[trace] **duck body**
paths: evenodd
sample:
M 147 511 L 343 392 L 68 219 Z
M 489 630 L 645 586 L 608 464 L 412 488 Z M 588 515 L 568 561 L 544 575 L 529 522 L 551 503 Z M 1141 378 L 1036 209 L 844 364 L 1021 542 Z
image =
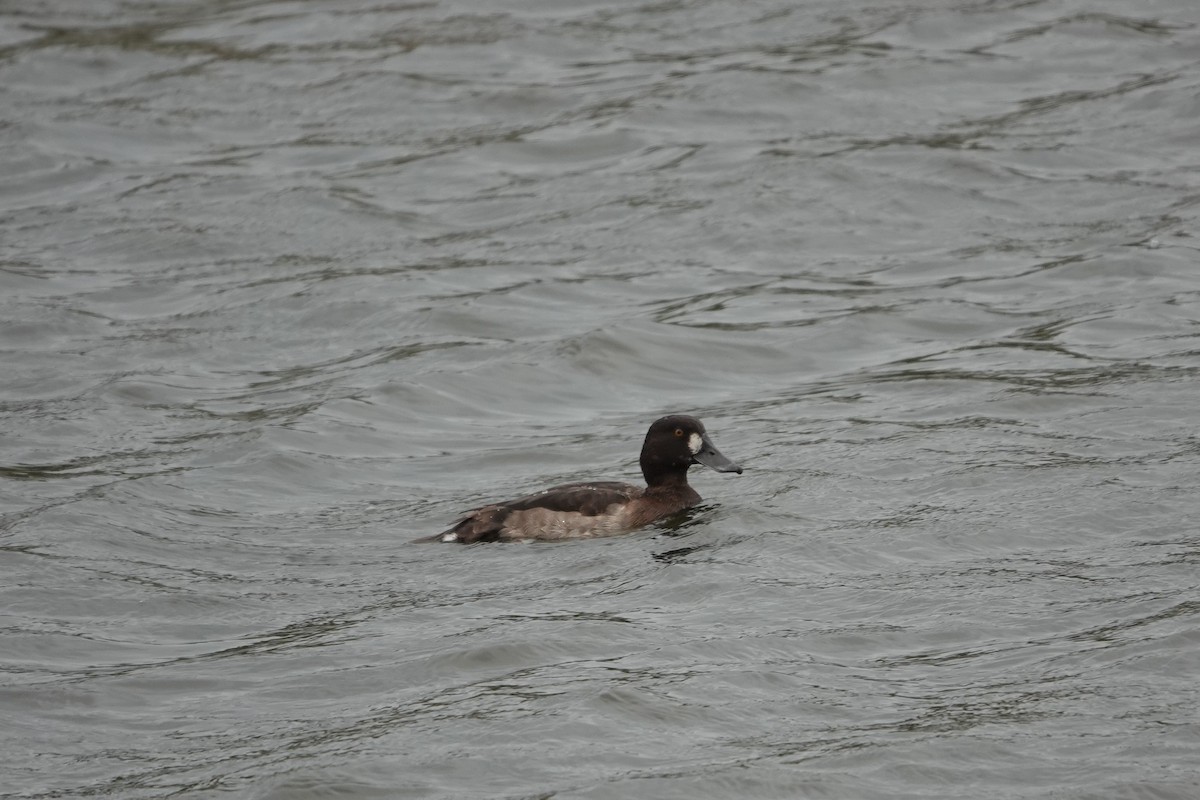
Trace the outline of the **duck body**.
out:
M 709 439 L 702 423 L 696 418 L 684 415 L 662 417 L 651 425 L 642 448 L 640 463 L 647 485 L 643 487 L 623 482 L 603 481 L 564 484 L 513 500 L 486 505 L 469 511 L 454 525 L 444 532 L 418 541 L 456 542 L 465 544 L 500 541 L 557 540 L 617 535 L 674 515 L 701 502 L 701 496 L 687 483 L 687 469 L 696 462 L 721 472 L 742 472 L 742 468 L 722 455 Z

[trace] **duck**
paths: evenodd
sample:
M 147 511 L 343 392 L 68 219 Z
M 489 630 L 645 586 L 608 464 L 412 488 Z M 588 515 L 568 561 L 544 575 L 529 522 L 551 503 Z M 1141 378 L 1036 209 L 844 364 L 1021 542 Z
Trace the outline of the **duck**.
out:
M 701 421 L 693 416 L 674 414 L 659 418 L 650 425 L 641 450 L 639 464 L 646 483 L 645 487 L 618 481 L 593 481 L 563 484 L 512 500 L 488 504 L 465 512 L 447 531 L 415 541 L 469 544 L 495 542 L 579 539 L 617 535 L 663 520 L 700 503 L 702 499 L 686 478 L 692 464 L 700 464 L 722 473 L 743 473 L 743 468 L 723 455 L 714 445 Z

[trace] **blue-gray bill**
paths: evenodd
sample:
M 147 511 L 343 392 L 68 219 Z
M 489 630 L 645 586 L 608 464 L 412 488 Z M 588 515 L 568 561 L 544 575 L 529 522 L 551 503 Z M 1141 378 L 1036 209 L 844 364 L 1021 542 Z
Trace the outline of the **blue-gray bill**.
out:
M 707 434 L 702 434 L 702 447 L 693 457 L 694 462 L 708 467 L 716 471 L 725 473 L 732 472 L 739 474 L 743 472 L 742 467 L 724 456 L 714 445 Z

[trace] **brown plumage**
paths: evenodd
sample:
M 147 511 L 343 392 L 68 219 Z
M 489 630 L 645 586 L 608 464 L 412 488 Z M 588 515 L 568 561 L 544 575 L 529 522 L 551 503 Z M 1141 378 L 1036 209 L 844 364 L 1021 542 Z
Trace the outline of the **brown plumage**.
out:
M 538 539 L 548 540 L 616 535 L 673 515 L 700 502 L 702 497 L 687 483 L 687 470 L 694 463 L 701 463 L 721 472 L 742 472 L 741 467 L 723 456 L 712 443 L 699 419 L 684 415 L 670 415 L 651 424 L 641 451 L 640 463 L 647 487 L 609 481 L 564 484 L 513 500 L 484 506 L 468 512 L 453 526 L 444 533 L 418 540 L 468 543 Z

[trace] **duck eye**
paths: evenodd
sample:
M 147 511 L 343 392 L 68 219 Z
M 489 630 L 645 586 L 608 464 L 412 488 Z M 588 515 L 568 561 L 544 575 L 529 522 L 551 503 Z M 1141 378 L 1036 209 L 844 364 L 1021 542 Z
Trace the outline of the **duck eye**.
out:
M 676 428 L 674 431 L 674 435 L 677 437 L 682 437 L 684 432 L 681 428 Z

